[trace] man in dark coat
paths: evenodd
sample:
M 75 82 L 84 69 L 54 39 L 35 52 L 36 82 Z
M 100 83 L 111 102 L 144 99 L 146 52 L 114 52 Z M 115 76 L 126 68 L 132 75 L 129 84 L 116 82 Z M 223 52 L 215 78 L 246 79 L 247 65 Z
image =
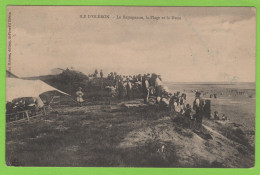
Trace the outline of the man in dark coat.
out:
M 118 85 L 118 98 L 121 99 L 122 99 L 124 95 L 123 96 L 124 92 L 124 87 L 123 82 L 120 78 Z
M 101 80 L 103 77 L 103 72 L 101 68 L 100 73 Z
M 204 113 L 204 102 L 202 98 L 200 97 L 201 93 L 200 92 L 196 92 L 195 95 L 195 99 L 193 103 L 193 110 L 195 110 L 196 114 L 195 112 L 195 117 L 197 126 L 197 130 L 201 132 L 202 128 L 202 121 Z
M 127 99 L 130 100 L 131 99 L 132 85 L 130 81 L 129 82 L 129 78 L 127 78 L 126 90 L 127 94 Z

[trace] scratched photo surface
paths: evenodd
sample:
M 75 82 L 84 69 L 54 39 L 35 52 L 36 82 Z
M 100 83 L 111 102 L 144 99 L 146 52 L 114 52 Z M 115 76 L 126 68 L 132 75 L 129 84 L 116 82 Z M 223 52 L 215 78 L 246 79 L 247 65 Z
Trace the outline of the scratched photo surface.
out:
M 112 6 L 8 6 L 6 17 L 7 26 L 6 51 L 6 166 L 99 167 L 159 167 L 202 168 L 254 168 L 255 152 L 255 86 L 256 64 L 256 9 L 249 7 L 134 7 Z

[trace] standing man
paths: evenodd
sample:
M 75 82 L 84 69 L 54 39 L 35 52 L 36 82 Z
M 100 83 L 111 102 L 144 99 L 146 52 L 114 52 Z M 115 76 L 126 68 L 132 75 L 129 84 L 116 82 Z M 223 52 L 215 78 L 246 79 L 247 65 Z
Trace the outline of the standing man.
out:
M 204 102 L 202 98 L 200 97 L 201 93 L 200 92 L 196 92 L 195 95 L 195 99 L 193 103 L 193 109 L 194 109 L 196 113 L 195 112 L 195 116 L 197 127 L 196 127 L 199 132 L 203 131 L 202 130 L 202 122 L 204 111 L 203 113 L 204 109 L 203 111 L 204 107 Z
M 94 75 L 95 79 L 98 75 L 98 71 L 99 70 L 95 69 Z
M 123 98 L 123 93 L 124 89 L 123 80 L 121 79 L 119 79 L 118 88 L 118 98 L 121 99 Z
M 182 93 L 182 94 L 179 101 L 180 103 L 181 112 L 184 113 L 185 111 L 186 98 L 186 94 Z
M 101 68 L 100 73 L 101 80 L 103 77 L 103 72 Z
M 133 77 L 133 83 L 136 83 L 137 82 L 137 78 L 135 74 Z
M 116 89 L 117 91 L 118 89 L 120 77 L 118 75 L 115 77 L 114 86 Z
M 147 77 L 144 77 L 143 86 L 142 84 L 144 99 L 144 103 L 147 104 L 149 99 L 149 82 Z
M 115 78 L 114 73 L 112 72 L 109 74 L 111 75 L 111 79 L 114 80 Z
M 156 75 L 155 83 L 156 95 L 156 103 L 158 104 L 161 99 L 162 95 L 162 84 L 161 80 L 160 80 L 158 75 Z
M 179 105 L 180 102 L 180 98 L 181 100 L 180 95 L 180 91 L 177 91 L 176 95 L 177 97 L 177 101 Z
M 137 81 L 142 82 L 143 82 L 142 77 L 142 75 L 140 74 L 138 74 L 137 79 Z M 141 85 L 142 85 L 142 84 L 141 83 Z
M 135 99 L 135 95 L 138 90 L 138 86 L 137 82 L 133 82 L 132 95 L 133 99 Z
M 129 78 L 127 78 L 126 88 L 127 94 L 127 99 L 130 100 L 131 98 L 132 85 L 130 81 L 129 82 Z
M 100 73 L 100 88 L 103 89 L 103 72 L 101 68 Z
M 193 125 L 194 121 L 191 113 L 191 107 L 188 103 L 186 106 L 186 109 L 184 113 L 185 120 L 189 125 L 190 129 L 193 129 Z
M 82 97 L 83 97 L 84 93 L 83 94 L 82 89 L 80 86 L 77 92 L 76 91 L 77 101 L 81 107 L 83 101 L 84 101 Z

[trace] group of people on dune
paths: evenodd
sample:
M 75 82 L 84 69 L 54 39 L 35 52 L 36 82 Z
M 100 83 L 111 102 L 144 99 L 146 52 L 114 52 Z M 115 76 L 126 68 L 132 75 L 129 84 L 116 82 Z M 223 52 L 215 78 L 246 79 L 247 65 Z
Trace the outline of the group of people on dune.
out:
M 151 95 L 156 95 L 157 98 L 156 103 L 160 103 L 159 102 L 163 96 L 169 96 L 169 92 L 167 86 L 163 85 L 161 76 L 156 74 L 146 74 L 142 75 L 140 74 L 131 76 L 119 75 L 115 73 L 111 72 L 107 78 L 109 81 L 113 82 L 111 86 L 106 86 L 105 88 L 108 92 L 110 97 L 117 97 L 118 99 L 122 99 L 126 98 L 127 100 L 134 99 L 135 99 L 137 94 L 143 94 L 144 103 L 148 103 L 148 100 Z M 80 86 L 77 92 L 76 91 L 77 100 L 80 104 L 84 101 L 82 97 L 83 97 L 84 94 L 81 87 Z M 102 83 L 103 79 L 103 72 L 100 77 L 102 78 L 100 80 Z M 101 88 L 103 88 L 102 85 Z
M 120 75 L 114 74 L 116 73 L 111 73 L 109 77 L 110 80 L 113 80 L 114 83 L 113 86 L 107 86 L 105 87 L 109 92 L 112 97 L 113 97 L 117 96 L 119 100 L 125 98 L 129 100 L 136 98 L 140 93 L 143 95 L 144 103 L 148 103 L 149 97 L 152 95 L 156 95 L 157 97 L 161 97 L 164 95 L 168 95 L 169 93 L 167 86 L 163 85 L 161 76 L 153 73 L 154 74 L 147 74 L 141 75 L 141 74 L 130 76 Z M 156 103 L 159 103 L 160 99 L 157 99 Z
M 149 100 L 151 96 L 155 97 L 155 103 L 165 107 L 169 109 L 170 114 L 174 116 L 181 116 L 185 118 L 185 120 L 189 122 L 190 128 L 201 131 L 202 125 L 202 119 L 204 115 L 204 111 L 205 103 L 201 96 L 201 92 L 195 92 L 195 99 L 193 103 L 193 108 L 190 104 L 186 104 L 186 94 L 184 93 L 181 94 L 179 91 L 173 94 L 169 92 L 168 87 L 163 84 L 161 76 L 156 74 L 148 74 L 140 75 L 142 74 L 131 76 L 123 76 L 111 73 L 109 77 L 110 79 L 114 80 L 114 85 L 105 87 L 108 91 L 111 97 L 117 97 L 118 99 L 122 99 L 126 97 L 127 100 L 134 99 L 137 91 L 142 93 L 143 99 L 145 104 L 151 103 Z M 78 102 L 80 103 L 84 102 L 82 96 L 85 94 L 82 92 L 82 88 L 78 88 L 80 89 L 76 92 Z
M 206 113 L 205 106 L 205 102 L 201 97 L 201 93 L 197 91 L 195 94 L 195 98 L 193 102 L 193 106 L 189 105 L 191 104 L 186 103 L 186 94 L 184 93 L 180 94 L 180 92 L 178 91 L 171 96 L 169 104 L 169 110 L 171 115 L 175 117 L 183 117 L 185 122 L 185 123 L 189 124 L 190 129 L 192 129 L 201 132 L 202 128 L 202 120 Z

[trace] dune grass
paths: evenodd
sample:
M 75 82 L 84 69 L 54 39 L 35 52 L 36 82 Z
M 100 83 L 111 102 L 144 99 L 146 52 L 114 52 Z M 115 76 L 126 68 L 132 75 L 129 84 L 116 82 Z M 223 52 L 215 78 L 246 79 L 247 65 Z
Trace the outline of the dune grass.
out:
M 95 105 L 91 106 L 56 108 L 57 112 L 54 112 L 41 119 L 34 119 L 29 122 L 25 121 L 18 124 L 7 124 L 6 131 L 6 164 L 9 166 L 50 166 L 97 167 L 227 167 L 224 163 L 218 160 L 210 161 L 206 155 L 202 157 L 195 154 L 193 155 L 186 154 L 187 149 L 193 148 L 192 141 L 203 150 L 209 147 L 208 141 L 201 139 L 197 140 L 198 136 L 191 131 L 182 121 L 175 122 L 170 119 L 168 111 L 159 109 L 156 105 L 145 106 L 137 108 L 126 108 L 122 107 L 117 110 L 111 110 L 116 105 Z M 236 149 L 241 155 L 246 156 L 250 153 L 245 148 L 247 140 L 242 139 L 244 142 Z M 131 146 L 120 146 L 128 137 L 136 142 Z M 245 133 L 236 130 L 234 136 L 237 138 Z M 171 133 L 166 139 L 162 139 L 161 135 Z M 138 133 L 138 138 L 130 133 Z M 161 151 L 162 146 L 165 146 L 165 151 Z M 174 142 L 171 138 L 172 137 L 179 142 Z M 210 150 L 219 148 L 213 146 Z M 238 142 L 241 140 L 233 140 Z M 185 143 L 182 147 L 182 142 Z M 243 164 L 238 166 L 245 166 Z

